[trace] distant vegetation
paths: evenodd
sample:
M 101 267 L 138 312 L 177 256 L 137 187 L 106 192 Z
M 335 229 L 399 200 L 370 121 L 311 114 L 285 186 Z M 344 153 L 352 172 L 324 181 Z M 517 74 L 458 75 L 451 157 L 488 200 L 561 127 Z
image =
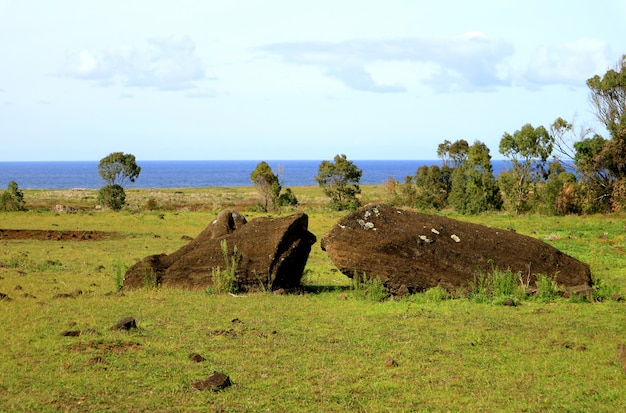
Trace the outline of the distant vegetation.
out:
M 362 172 L 352 161 L 348 160 L 345 154 L 335 156 L 333 161 L 322 161 L 319 166 L 318 173 L 314 178 L 318 183 L 324 192 L 326 196 L 330 198 L 330 205 L 333 210 L 353 210 L 360 206 L 360 202 L 357 196 L 362 192 L 359 185 L 362 176 Z
M 275 174 L 267 162 L 262 161 L 258 164 L 251 174 L 250 178 L 255 188 L 263 200 L 259 208 L 264 212 L 283 206 L 294 206 L 298 204 L 298 200 L 289 187 L 284 190 L 286 191 L 282 191 L 279 174 Z
M 604 76 L 595 76 L 587 80 L 594 113 L 611 135 L 607 139 L 587 128 L 576 129 L 575 125 L 559 117 L 548 127 L 526 124 L 512 134 L 505 132 L 500 141 L 499 152 L 511 161 L 512 168 L 501 173 L 496 180 L 493 175 L 489 148 L 479 141 L 470 146 L 467 141 L 461 139 L 454 142 L 446 141 L 439 145 L 437 155 L 442 161 L 442 166 L 421 167 L 414 176 L 408 176 L 402 184 L 390 178 L 388 185 L 394 204 L 410 206 L 422 210 L 440 210 L 451 208 L 465 215 L 494 210 L 504 210 L 518 214 L 527 213 L 540 213 L 555 215 L 616 212 L 626 208 L 626 56 L 623 56 L 615 69 L 608 70 Z
M 25 204 L 23 193 L 19 190 L 18 185 L 15 181 L 11 181 L 8 185 L 7 190 L 4 191 L 0 197 L 0 211 L 26 211 Z
M 126 195 L 123 185 L 127 182 L 134 182 L 139 175 L 141 168 L 137 165 L 135 156 L 131 154 L 125 154 L 121 152 L 114 152 L 100 160 L 98 168 L 99 175 L 107 184 L 99 190 L 98 200 L 101 204 L 114 210 L 118 211 L 125 205 Z

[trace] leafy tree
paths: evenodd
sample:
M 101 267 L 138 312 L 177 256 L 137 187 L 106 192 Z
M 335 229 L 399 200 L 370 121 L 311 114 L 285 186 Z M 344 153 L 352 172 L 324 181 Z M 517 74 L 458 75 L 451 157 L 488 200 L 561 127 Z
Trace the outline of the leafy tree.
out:
M 468 155 L 469 145 L 466 140 L 461 139 L 452 143 L 446 139 L 442 144 L 438 144 L 437 155 L 443 162 L 443 167 L 457 168 L 466 160 Z
M 136 159 L 134 155 L 120 152 L 114 152 L 105 157 L 100 160 L 98 168 L 100 176 L 107 184 L 99 190 L 98 198 L 100 203 L 118 212 L 125 203 L 126 196 L 123 186 L 128 182 L 134 182 L 140 173 L 141 169 L 136 163 Z
M 7 187 L 7 190 L 4 191 L 0 197 L 0 211 L 6 211 L 4 212 L 15 211 L 26 211 L 25 202 L 23 198 L 23 192 L 19 190 L 18 185 L 15 181 L 10 181 Z
M 318 183 L 322 189 L 325 195 L 331 199 L 331 207 L 337 210 L 354 209 L 361 205 L 357 196 L 361 191 L 359 185 L 362 175 L 362 171 L 351 161 L 347 159 L 345 154 L 334 156 L 334 161 L 322 161 L 318 168 L 318 173 L 314 178 Z
M 473 214 L 491 210 L 500 209 L 502 202 L 496 180 L 494 176 L 491 161 L 490 151 L 486 145 L 480 141 L 476 141 L 472 146 L 468 147 L 467 152 L 467 157 L 452 173 L 452 178 L 451 189 L 449 197 L 449 204 L 454 207 L 457 211 L 466 214 Z
M 266 212 L 272 207 L 276 205 L 281 189 L 278 176 L 274 173 L 269 165 L 265 162 L 260 162 L 249 176 L 257 191 L 261 196 L 263 200 L 262 209 Z
M 547 159 L 552 154 L 554 139 L 543 126 L 535 128 L 530 124 L 526 124 L 512 135 L 505 132 L 500 142 L 499 149 L 501 154 L 509 158 L 512 163 L 511 176 L 514 180 L 513 186 L 501 187 L 510 197 L 515 196 L 515 209 L 517 213 L 525 211 L 528 207 L 529 194 L 534 186 L 548 173 L 544 172 Z
M 567 171 L 560 161 L 549 162 L 549 172 L 547 180 L 537 188 L 537 210 L 543 213 L 551 215 L 563 215 L 581 212 L 580 205 L 580 200 L 577 193 L 578 187 L 576 180 L 576 176 L 572 173 Z
M 626 54 L 618 62 L 615 69 L 608 70 L 602 77 L 596 75 L 586 81 L 590 91 L 590 99 L 594 107 L 596 116 L 607 128 L 610 133 L 614 136 L 620 127 L 624 122 L 624 117 L 626 113 Z
M 140 175 L 141 168 L 137 165 L 135 156 L 131 154 L 125 154 L 121 152 L 114 152 L 101 159 L 99 163 L 98 169 L 100 177 L 105 181 L 107 185 L 118 185 L 122 187 L 128 182 L 135 182 L 136 178 Z
M 98 201 L 100 204 L 112 209 L 112 210 L 117 211 L 121 210 L 125 203 L 126 195 L 123 187 L 119 185 L 106 185 L 98 191 Z
M 585 137 L 574 143 L 574 161 L 582 184 L 586 188 L 588 212 L 601 212 L 621 209 L 626 204 L 622 201 L 623 197 L 623 184 L 626 180 L 626 56 L 623 56 L 614 69 L 608 70 L 602 77 L 597 75 L 587 80 L 587 85 L 590 90 L 590 99 L 597 119 L 605 125 L 611 136 L 608 140 L 597 134 L 591 137 Z
M 590 99 L 594 107 L 596 116 L 606 127 L 610 134 L 610 139 L 605 139 L 597 135 L 592 138 L 583 140 L 576 143 L 576 157 L 575 162 L 600 210 L 617 210 L 626 206 L 624 199 L 626 180 L 626 56 L 624 54 L 614 69 L 610 69 L 601 77 L 597 75 L 587 80 L 587 84 L 590 89 Z
M 416 191 L 415 192 L 413 206 L 422 209 L 432 209 L 439 210 L 445 208 L 448 202 L 448 195 L 450 191 L 452 168 L 445 165 L 442 167 L 435 165 L 428 166 L 424 165 L 417 170 L 415 178 Z

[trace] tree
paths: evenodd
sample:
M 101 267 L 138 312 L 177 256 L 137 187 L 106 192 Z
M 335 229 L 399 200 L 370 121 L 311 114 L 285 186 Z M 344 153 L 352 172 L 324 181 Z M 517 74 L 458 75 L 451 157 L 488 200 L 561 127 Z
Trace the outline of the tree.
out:
M 500 153 L 510 159 L 512 163 L 511 176 L 515 181 L 512 187 L 501 187 L 509 197 L 515 196 L 515 209 L 517 213 L 523 212 L 527 207 L 528 196 L 532 189 L 547 173 L 545 169 L 546 161 L 552 152 L 554 139 L 543 126 L 535 128 L 530 124 L 526 124 L 512 135 L 505 132 L 500 142 L 499 149 Z
M 331 207 L 336 210 L 353 209 L 357 208 L 360 204 L 357 196 L 361 191 L 359 185 L 362 174 L 362 171 L 351 161 L 347 159 L 345 154 L 334 156 L 334 161 L 322 161 L 318 168 L 318 173 L 314 178 L 318 183 L 322 189 L 325 195 L 331 199 Z
M 141 169 L 137 164 L 135 156 L 131 154 L 125 154 L 121 152 L 114 152 L 101 159 L 98 168 L 100 177 L 105 181 L 107 185 L 118 185 L 122 187 L 128 182 L 135 182 L 135 179 L 139 176 Z
M 567 172 L 560 161 L 549 162 L 549 175 L 545 182 L 538 186 L 537 195 L 538 201 L 537 210 L 543 213 L 553 215 L 562 215 L 576 213 L 580 213 L 580 199 L 577 199 L 577 186 L 576 177 L 573 173 Z
M 100 203 L 118 212 L 125 203 L 126 196 L 123 186 L 128 182 L 134 182 L 139 175 L 141 168 L 137 165 L 135 156 L 131 154 L 125 154 L 121 152 L 114 152 L 101 159 L 98 167 L 99 175 L 107 184 L 99 190 L 98 199 Z
M 425 165 L 418 168 L 414 179 L 416 187 L 412 206 L 422 209 L 432 209 L 439 210 L 445 208 L 448 202 L 448 196 L 450 191 L 451 179 L 450 179 L 453 169 L 448 166 L 440 167 L 436 165 L 427 166 Z
M 474 214 L 490 210 L 495 210 L 500 209 L 502 202 L 500 195 L 498 186 L 493 173 L 489 148 L 483 142 L 477 141 L 471 146 L 467 148 L 467 157 L 458 167 L 453 170 L 451 188 L 449 198 L 449 204 L 455 208 L 458 212 L 465 214 Z
M 626 191 L 626 54 L 618 62 L 615 69 L 610 69 L 601 77 L 597 75 L 587 80 L 587 84 L 590 89 L 590 99 L 593 105 L 596 116 L 606 127 L 610 134 L 610 140 L 597 135 L 591 138 L 582 140 L 575 144 L 576 153 L 575 163 L 584 181 L 588 186 L 589 192 L 593 200 L 592 204 L 597 205 L 600 211 L 618 210 L 626 206 L 626 199 L 624 195 Z
M 466 140 L 461 139 L 452 143 L 446 139 L 442 144 L 438 144 L 437 155 L 443 162 L 443 167 L 457 168 L 466 160 L 468 155 L 469 145 Z
M 625 122 L 624 116 L 626 113 L 626 54 L 618 62 L 615 69 L 608 70 L 602 77 L 596 75 L 586 81 L 587 85 L 590 89 L 590 100 L 594 108 L 595 114 L 599 121 L 603 123 L 611 134 L 615 135 L 620 124 Z
M 261 196 L 263 200 L 262 209 L 266 212 L 272 207 L 276 205 L 281 189 L 278 176 L 274 174 L 270 166 L 265 162 L 260 162 L 253 171 L 250 176 L 252 182 L 257 191 Z
M 15 211 L 26 211 L 25 202 L 23 198 L 23 193 L 19 190 L 18 185 L 15 181 L 10 181 L 7 188 L 0 197 L 0 211 L 6 211 L 4 212 Z

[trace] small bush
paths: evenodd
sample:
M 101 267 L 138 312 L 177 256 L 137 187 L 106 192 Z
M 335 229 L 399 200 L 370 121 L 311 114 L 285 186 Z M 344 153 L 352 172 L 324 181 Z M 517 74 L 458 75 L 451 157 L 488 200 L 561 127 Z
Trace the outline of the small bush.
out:
M 436 303 L 441 302 L 450 298 L 450 295 L 446 289 L 439 285 L 429 289 L 424 292 L 424 297 L 427 301 Z
M 539 301 L 544 302 L 551 302 L 560 297 L 560 290 L 556 282 L 556 277 L 551 277 L 547 275 L 543 274 L 538 274 L 536 282 L 537 292 L 536 296 Z
M 116 291 L 121 292 L 123 289 L 124 275 L 127 269 L 127 268 L 121 261 L 117 261 L 114 265 L 115 271 L 115 283 Z
M 469 298 L 477 303 L 482 303 L 486 302 L 491 301 L 491 296 L 488 287 L 488 276 L 484 272 L 480 271 L 477 277 L 469 284 L 470 288 Z
M 144 288 L 149 289 L 154 289 L 158 287 L 159 283 L 159 278 L 156 273 L 152 270 L 148 271 L 146 271 L 143 275 L 143 284 Z
M 0 211 L 10 212 L 11 211 L 26 211 L 25 204 L 23 197 L 23 193 L 19 190 L 18 185 L 15 181 L 10 181 L 6 190 L 0 196 Z
M 378 302 L 385 300 L 389 295 L 382 281 L 378 277 L 368 278 L 364 272 L 361 276 L 355 270 L 351 285 L 354 298 Z
M 146 210 L 153 211 L 157 209 L 158 209 L 158 204 L 155 198 L 154 197 L 150 197 L 146 202 L 145 207 Z
M 238 292 L 239 288 L 236 275 L 238 266 L 241 256 L 238 252 L 237 246 L 234 246 L 232 254 L 229 252 L 227 242 L 224 238 L 220 244 L 225 264 L 225 268 L 223 269 L 219 266 L 211 270 L 212 285 L 208 286 L 206 290 L 207 293 L 214 293 L 218 294 L 223 293 L 234 293 Z
M 297 198 L 290 188 L 286 188 L 284 192 L 280 194 L 278 198 L 277 197 L 276 205 L 280 207 L 283 206 L 295 206 L 299 203 L 298 202 Z
M 611 299 L 615 296 L 619 296 L 619 288 L 614 286 L 610 286 L 605 283 L 600 279 L 595 278 L 593 284 L 593 291 L 592 295 L 593 301 L 601 302 L 606 301 Z
M 124 189 L 119 185 L 106 185 L 99 190 L 98 195 L 98 202 L 102 205 L 112 209 L 112 210 L 117 211 L 121 210 L 125 203 L 126 195 Z
M 499 299 L 512 298 L 521 299 L 525 297 L 526 291 L 519 281 L 520 280 L 519 275 L 514 273 L 509 269 L 502 271 L 494 268 L 490 275 L 492 290 L 492 294 L 494 298 L 501 298 Z
M 520 279 L 519 274 L 515 274 L 508 268 L 505 272 L 493 266 L 490 273 L 479 272 L 479 274 L 470 285 L 470 291 L 469 298 L 478 303 L 491 302 L 502 302 L 506 299 L 512 299 L 515 303 L 526 297 L 526 289 L 520 283 Z

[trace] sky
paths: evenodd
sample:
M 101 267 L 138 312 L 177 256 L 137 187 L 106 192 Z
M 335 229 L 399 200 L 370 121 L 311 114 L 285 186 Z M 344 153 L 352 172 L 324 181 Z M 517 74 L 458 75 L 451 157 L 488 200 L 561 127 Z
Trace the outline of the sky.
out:
M 0 0 L 0 161 L 51 161 L 98 160 L 113 152 L 132 153 L 139 160 L 326 160 L 343 153 L 351 160 L 436 159 L 437 146 L 446 140 L 486 143 L 493 159 L 503 159 L 497 148 L 504 132 L 514 133 L 526 124 L 549 126 L 558 117 L 604 134 L 593 114 L 585 81 L 612 68 L 626 51 L 626 3 L 622 0 L 427 1 L 409 0 L 364 1 L 344 0 L 179 0 L 175 2 L 154 0 Z

